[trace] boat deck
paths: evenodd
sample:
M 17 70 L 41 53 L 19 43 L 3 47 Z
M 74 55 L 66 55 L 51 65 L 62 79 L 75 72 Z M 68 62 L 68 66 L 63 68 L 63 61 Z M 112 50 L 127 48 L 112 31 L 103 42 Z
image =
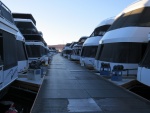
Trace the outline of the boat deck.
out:
M 54 55 L 50 66 L 47 74 L 44 79 L 33 106 L 32 105 L 31 113 L 150 113 L 150 102 L 123 88 L 96 74 L 92 71 L 88 70 L 76 63 L 60 56 L 60 54 L 56 54 L 58 55 Z

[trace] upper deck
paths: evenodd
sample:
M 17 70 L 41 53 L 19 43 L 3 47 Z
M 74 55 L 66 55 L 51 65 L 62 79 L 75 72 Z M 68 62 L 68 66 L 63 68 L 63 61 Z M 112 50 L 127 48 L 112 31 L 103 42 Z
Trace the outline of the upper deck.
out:
M 16 34 L 16 33 L 18 30 L 14 23 L 14 22 L 10 9 L 0 1 L 0 29 L 1 29 L 8 32 L 13 33 L 15 36 Z
M 12 23 L 14 23 L 10 9 L 0 1 L 0 17 L 1 17 L 8 21 Z
M 36 21 L 32 15 L 33 14 L 29 14 L 19 13 L 12 13 L 13 18 L 18 19 L 27 19 L 32 20 L 32 21 L 36 26 Z

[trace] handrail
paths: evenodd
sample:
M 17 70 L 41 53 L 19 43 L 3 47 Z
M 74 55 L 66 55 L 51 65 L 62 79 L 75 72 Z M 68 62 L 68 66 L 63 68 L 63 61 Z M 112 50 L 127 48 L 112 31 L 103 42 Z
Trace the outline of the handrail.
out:
M 12 18 L 11 10 L 4 4 L 0 0 L 0 17 L 4 18 L 6 20 L 9 22 L 14 24 L 13 18 Z M 4 16 L 5 13 L 7 14 L 7 16 L 6 15 Z M 9 17 L 8 17 L 8 14 L 9 14 Z M 6 13 L 6 12 L 8 12 Z M 7 14 L 7 13 L 9 13 Z M 4 11 L 5 10 L 5 11 Z

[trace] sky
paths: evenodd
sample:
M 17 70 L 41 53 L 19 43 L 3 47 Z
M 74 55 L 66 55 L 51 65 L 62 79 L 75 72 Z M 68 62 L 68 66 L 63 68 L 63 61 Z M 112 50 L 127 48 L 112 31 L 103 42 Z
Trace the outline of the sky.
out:
M 77 41 L 83 36 L 90 36 L 93 31 L 98 24 L 105 19 L 116 16 L 117 15 L 129 5 L 138 0 L 0 0 L 11 10 L 12 14 L 13 12 L 18 13 L 28 13 L 32 14 L 36 21 L 36 26 L 39 31 L 42 31 L 44 40 L 45 40 L 48 45 L 64 44 L 69 43 L 76 41 Z

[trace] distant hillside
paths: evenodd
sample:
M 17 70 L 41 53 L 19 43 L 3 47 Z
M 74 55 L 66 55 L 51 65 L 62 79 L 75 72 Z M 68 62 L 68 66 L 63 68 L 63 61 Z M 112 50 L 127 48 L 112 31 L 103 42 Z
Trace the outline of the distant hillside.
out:
M 60 44 L 56 45 L 47 45 L 50 47 L 54 47 L 60 52 L 61 52 L 65 45 L 63 44 Z

